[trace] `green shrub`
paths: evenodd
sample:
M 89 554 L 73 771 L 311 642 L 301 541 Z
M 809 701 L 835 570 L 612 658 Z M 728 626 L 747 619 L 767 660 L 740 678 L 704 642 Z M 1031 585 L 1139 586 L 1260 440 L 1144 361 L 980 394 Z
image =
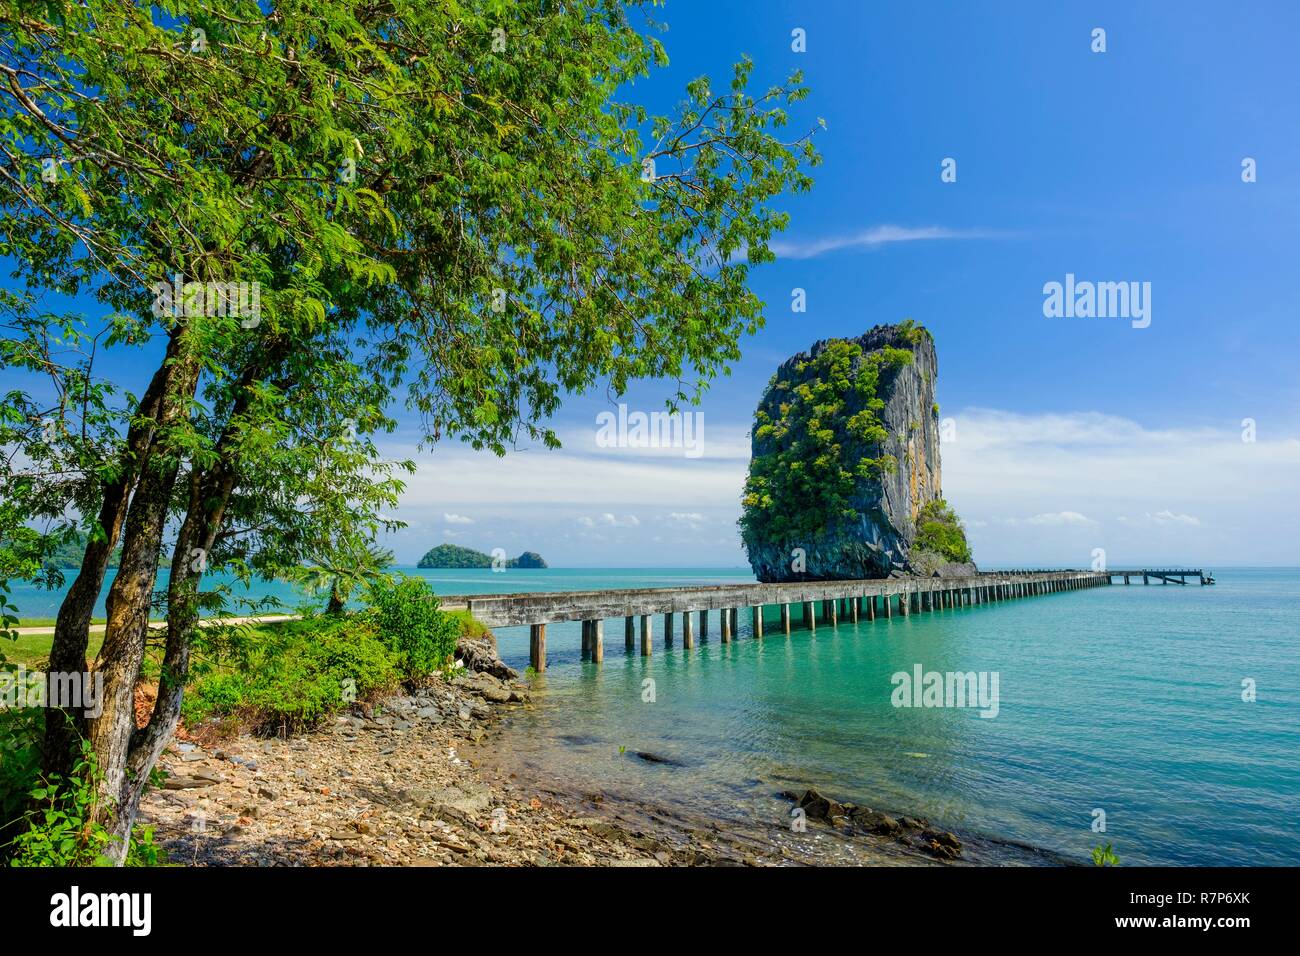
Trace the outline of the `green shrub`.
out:
M 423 679 L 450 661 L 461 632 L 461 624 L 455 616 L 440 611 L 438 600 L 427 581 L 417 578 L 405 577 L 395 581 L 377 583 L 369 596 L 369 618 L 374 623 L 380 638 L 390 650 L 399 655 L 403 674 L 409 680 Z
M 80 756 L 68 777 L 43 777 L 39 770 L 39 755 L 45 712 L 38 708 L 0 710 L 0 807 L 0 860 L 9 866 L 86 866 L 111 864 L 107 856 L 112 840 L 107 828 L 94 820 L 98 799 L 97 787 L 100 776 L 89 741 L 82 741 Z M 134 833 L 125 860 L 127 866 L 152 866 L 163 862 L 161 850 L 154 844 L 152 828 L 140 828 Z
M 12 839 L 27 806 L 28 795 L 38 779 L 41 754 L 41 743 L 44 726 L 44 711 L 39 708 L 14 708 L 0 708 L 0 844 L 6 844 Z
M 401 681 L 400 659 L 380 641 L 373 626 L 364 620 L 329 616 L 309 618 L 259 629 L 245 656 L 233 669 L 215 670 L 195 680 L 187 691 L 183 707 L 183 717 L 190 724 L 214 717 L 236 717 L 256 734 L 289 734 L 312 728 L 349 703 L 394 689 Z
M 457 610 L 459 611 L 442 612 L 456 621 L 459 637 L 474 639 L 482 638 L 491 635 L 491 630 L 484 624 L 472 616 L 468 610 Z
M 973 559 L 961 521 L 951 507 L 942 498 L 926 503 L 918 515 L 915 548 L 934 553 L 954 563 L 968 563 Z

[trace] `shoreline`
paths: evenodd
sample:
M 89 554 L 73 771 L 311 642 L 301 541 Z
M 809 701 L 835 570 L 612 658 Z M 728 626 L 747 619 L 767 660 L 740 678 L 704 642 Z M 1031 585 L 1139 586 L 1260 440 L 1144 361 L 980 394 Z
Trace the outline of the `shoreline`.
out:
M 137 827 L 152 826 L 171 863 L 186 865 L 534 866 L 845 865 L 920 866 L 1013 865 L 1068 865 L 1072 862 L 1043 850 L 962 833 L 957 854 L 927 845 L 936 834 L 927 821 L 881 814 L 850 816 L 834 801 L 808 806 L 806 833 L 706 817 L 612 790 L 584 794 L 511 756 L 512 715 L 534 705 L 525 684 L 483 643 L 451 682 L 439 679 L 425 689 L 354 707 L 313 732 L 290 738 L 259 738 L 246 734 L 219 740 L 203 726 L 178 733 L 159 762 L 168 780 L 143 798 Z M 871 829 L 882 818 L 901 822 Z
M 171 863 L 187 865 L 373 865 L 396 866 L 481 865 L 719 865 L 776 862 L 682 832 L 677 839 L 636 825 L 601 808 L 586 809 L 545 789 L 485 771 L 480 746 L 498 731 L 502 710 L 525 705 L 519 687 L 480 672 L 337 717 L 332 725 L 292 739 L 260 739 L 245 734 L 206 746 L 195 740 L 173 740 L 159 764 L 169 775 L 163 787 L 151 790 L 143 800 L 137 827 L 152 826 Z

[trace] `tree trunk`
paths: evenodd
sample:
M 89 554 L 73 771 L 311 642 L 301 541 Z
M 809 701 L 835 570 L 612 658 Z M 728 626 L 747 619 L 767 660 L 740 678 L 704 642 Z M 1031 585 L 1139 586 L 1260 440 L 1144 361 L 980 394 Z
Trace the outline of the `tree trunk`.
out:
M 236 483 L 236 468 L 230 446 L 234 438 L 234 428 L 228 423 L 215 449 L 217 462 L 207 471 L 190 470 L 187 507 L 173 550 L 168 588 L 167 634 L 158 691 L 148 725 L 136 731 L 134 717 L 134 678 L 125 697 L 131 719 L 122 717 L 123 700 L 113 700 L 119 715 L 113 728 L 107 728 L 103 737 L 104 749 L 95 741 L 102 771 L 107 754 L 122 768 L 110 781 L 106 769 L 102 793 L 109 797 L 102 817 L 114 839 L 107 854 L 119 867 L 125 862 L 132 830 L 149 776 L 178 724 L 198 616 L 198 587 L 207 568 L 207 559 L 222 528 L 226 510 Z M 229 419 L 236 422 L 246 411 L 257 366 L 244 370 L 243 388 Z M 121 650 L 122 654 L 135 654 L 135 676 L 143 656 L 144 633 L 137 644 Z M 105 698 L 111 697 L 105 678 Z M 155 545 L 155 575 L 158 549 Z
M 163 397 L 169 390 L 177 339 L 168 344 L 167 357 L 156 372 L 140 401 L 120 458 L 118 476 L 105 484 L 97 523 L 104 532 L 104 540 L 88 542 L 82 564 L 59 609 L 47 671 L 50 681 L 58 673 L 80 673 L 85 671 L 91 618 L 104 580 L 111 555 L 120 537 L 129 502 L 139 471 L 139 464 L 153 440 Z M 77 740 L 84 734 L 85 721 L 83 708 L 50 709 L 47 713 L 43 751 L 43 768 L 46 774 L 64 776 L 70 770 Z M 47 686 L 47 700 L 54 701 L 53 687 Z
M 206 569 L 207 557 L 218 534 L 233 485 L 229 469 L 219 466 L 215 474 L 204 476 L 191 472 L 189 504 L 173 550 L 168 588 L 167 636 L 157 695 L 148 725 L 132 735 L 123 774 L 108 828 L 113 839 L 108 856 L 119 866 L 125 861 L 131 833 L 151 771 L 174 732 L 179 721 L 194 635 L 199 622 L 198 605 L 199 584 Z
M 109 824 L 116 816 L 115 804 L 125 782 L 130 741 L 135 728 L 134 693 L 143 660 L 153 588 L 156 581 L 163 533 L 180 464 L 175 452 L 154 444 L 146 455 L 126 519 L 120 564 L 107 597 L 105 639 L 95 664 L 103 682 L 99 716 L 87 721 L 87 733 L 101 773 L 96 819 Z M 170 388 L 163 400 L 157 424 L 163 430 L 184 420 L 197 383 L 197 367 L 191 359 L 179 359 Z M 116 850 L 125 855 L 125 845 Z

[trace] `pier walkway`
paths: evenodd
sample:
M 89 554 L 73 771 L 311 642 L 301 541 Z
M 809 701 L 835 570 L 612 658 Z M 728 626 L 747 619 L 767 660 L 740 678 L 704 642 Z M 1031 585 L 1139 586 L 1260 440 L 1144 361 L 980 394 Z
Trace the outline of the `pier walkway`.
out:
M 779 608 L 779 621 L 771 633 L 788 635 L 794 625 L 813 630 L 819 625 L 835 627 L 840 617 L 853 622 L 955 608 L 1110 585 L 1116 578 L 1171 581 L 1206 577 L 1200 569 L 1115 570 L 1111 571 L 1053 570 L 990 571 L 962 578 L 901 578 L 781 583 L 755 583 L 664 588 L 442 596 L 441 603 L 446 609 L 465 609 L 489 627 L 530 625 L 530 665 L 539 672 L 546 668 L 546 630 L 549 623 L 582 621 L 583 656 L 600 662 L 604 653 L 604 622 L 622 618 L 626 648 L 634 651 L 639 638 L 640 654 L 650 656 L 654 646 L 654 618 L 661 615 L 664 641 L 671 645 L 679 622 L 683 647 L 693 647 L 698 636 L 707 636 L 711 614 L 715 611 L 722 642 L 730 642 L 737 632 L 740 608 L 748 608 L 755 639 L 765 634 L 764 608 Z

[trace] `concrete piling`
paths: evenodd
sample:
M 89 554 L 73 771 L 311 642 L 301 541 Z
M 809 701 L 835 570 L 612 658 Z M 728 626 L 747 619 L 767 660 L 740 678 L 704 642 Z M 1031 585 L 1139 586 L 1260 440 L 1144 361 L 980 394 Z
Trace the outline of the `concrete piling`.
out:
M 530 628 L 530 666 L 538 673 L 545 671 L 546 667 L 546 624 L 532 624 Z

